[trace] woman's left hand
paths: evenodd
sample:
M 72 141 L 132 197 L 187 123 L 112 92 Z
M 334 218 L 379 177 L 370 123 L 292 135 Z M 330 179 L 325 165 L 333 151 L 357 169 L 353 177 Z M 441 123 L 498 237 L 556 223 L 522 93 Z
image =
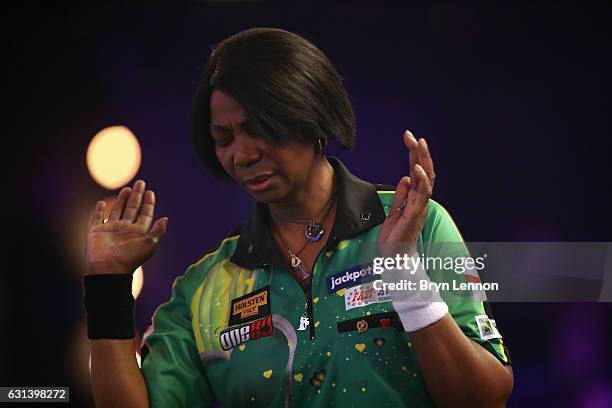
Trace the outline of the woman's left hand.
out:
M 416 250 L 415 245 L 427 217 L 429 199 L 432 195 L 435 177 L 433 162 L 426 142 L 424 138 L 417 140 L 410 131 L 405 131 L 404 140 L 409 152 L 409 176 L 402 177 L 397 185 L 395 196 L 389 215 L 381 227 L 377 240 L 377 246 L 380 255 L 385 256 L 391 255 L 390 251 L 393 246 L 388 244 L 409 244 L 411 254 Z

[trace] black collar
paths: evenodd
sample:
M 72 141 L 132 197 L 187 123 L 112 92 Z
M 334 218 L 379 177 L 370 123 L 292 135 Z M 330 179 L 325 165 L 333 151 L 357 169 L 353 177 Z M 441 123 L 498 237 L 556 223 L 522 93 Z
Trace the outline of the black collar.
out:
M 340 240 L 350 238 L 381 224 L 385 219 L 385 214 L 375 186 L 358 178 L 349 172 L 343 164 L 336 158 L 330 157 L 328 159 L 334 170 L 337 184 L 338 199 L 335 222 L 327 243 L 327 247 L 335 244 Z M 250 216 L 246 223 L 242 226 L 236 249 L 231 259 L 232 262 L 244 268 L 255 268 L 267 265 L 286 266 L 287 262 L 281 253 L 270 231 L 269 221 L 270 217 L 267 205 L 256 203 Z

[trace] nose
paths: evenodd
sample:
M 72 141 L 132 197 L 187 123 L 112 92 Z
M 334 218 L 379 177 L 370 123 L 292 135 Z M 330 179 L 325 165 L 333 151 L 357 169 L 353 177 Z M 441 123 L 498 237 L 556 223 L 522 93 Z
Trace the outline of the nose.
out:
M 260 160 L 262 156 L 261 152 L 257 146 L 257 142 L 253 137 L 241 132 L 235 136 L 234 167 L 248 167 Z

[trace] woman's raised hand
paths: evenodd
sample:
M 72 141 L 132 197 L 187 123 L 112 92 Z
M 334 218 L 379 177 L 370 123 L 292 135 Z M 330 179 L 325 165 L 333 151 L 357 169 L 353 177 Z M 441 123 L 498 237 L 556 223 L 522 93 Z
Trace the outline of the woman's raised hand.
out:
M 155 194 L 152 190 L 145 191 L 145 181 L 139 180 L 134 183 L 133 189 L 126 186 L 120 191 L 106 222 L 104 220 L 106 202 L 102 201 L 97 202 L 91 214 L 86 246 L 87 274 L 129 274 L 152 257 L 165 233 L 168 221 L 166 217 L 161 218 L 153 222 L 155 203 Z
M 404 132 L 404 142 L 409 152 L 409 176 L 402 177 L 397 186 L 394 200 L 389 215 L 381 227 L 377 241 L 379 252 L 387 252 L 386 244 L 415 244 L 427 218 L 429 199 L 432 195 L 435 176 L 433 162 L 426 142 L 424 138 L 417 140 L 409 130 Z

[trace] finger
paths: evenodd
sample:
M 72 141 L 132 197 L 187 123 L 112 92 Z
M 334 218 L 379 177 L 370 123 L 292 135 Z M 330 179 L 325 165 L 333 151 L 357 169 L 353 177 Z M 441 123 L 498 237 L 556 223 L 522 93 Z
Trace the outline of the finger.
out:
M 89 226 L 90 228 L 94 225 L 102 224 L 104 221 L 104 212 L 106 204 L 106 202 L 104 201 L 98 201 L 95 206 L 91 213 Z
M 136 223 L 143 226 L 147 232 L 151 227 L 153 220 L 155 204 L 155 195 L 153 191 L 149 190 L 144 193 L 143 201 Z
M 107 220 L 112 221 L 117 220 L 121 217 L 125 203 L 131 192 L 132 191 L 130 187 L 124 187 L 119 193 L 117 198 L 113 206 L 110 214 Z
M 418 191 L 419 187 L 420 187 L 421 181 L 420 174 L 418 168 L 421 167 L 417 162 L 412 168 L 412 172 L 414 176 L 411 180 L 411 184 L 410 189 L 413 190 Z
M 432 195 L 432 188 L 428 177 L 425 171 L 421 165 L 416 165 L 415 171 L 418 175 L 419 181 L 419 185 L 415 199 L 415 210 L 422 209 L 428 202 Z
M 431 186 L 433 187 L 435 179 L 435 174 L 433 162 L 427 143 L 425 138 L 420 138 L 418 142 L 419 163 L 425 171 L 429 179 Z
M 408 192 L 410 188 L 410 177 L 405 176 L 400 179 L 397 185 L 395 191 L 395 195 L 392 204 L 391 208 L 388 213 L 387 217 L 391 217 L 397 213 L 399 208 L 401 212 L 401 208 L 407 200 Z
M 415 175 L 413 171 L 414 165 L 419 162 L 417 149 L 418 143 L 416 139 L 412 133 L 408 129 L 404 133 L 404 142 L 409 151 L 409 174 L 412 180 L 414 180 Z
M 155 222 L 152 227 L 148 235 L 152 239 L 155 244 L 158 244 L 165 235 L 167 227 L 168 221 L 168 217 L 162 217 Z
M 123 214 L 122 219 L 133 223 L 136 219 L 141 206 L 142 200 L 145 190 L 145 183 L 143 180 L 139 180 L 134 183 L 133 190 L 127 202 L 125 210 Z

